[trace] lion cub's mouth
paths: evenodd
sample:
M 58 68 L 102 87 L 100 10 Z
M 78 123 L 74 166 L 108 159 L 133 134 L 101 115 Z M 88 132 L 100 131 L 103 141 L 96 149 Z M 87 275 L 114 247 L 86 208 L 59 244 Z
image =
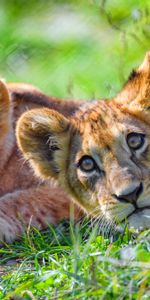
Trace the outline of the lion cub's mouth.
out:
M 127 218 L 131 217 L 133 214 L 139 214 L 137 213 L 144 211 L 142 210 L 150 209 L 150 206 L 145 206 L 143 207 L 139 207 L 141 208 L 137 207 L 135 208 L 133 212 L 128 215 Z

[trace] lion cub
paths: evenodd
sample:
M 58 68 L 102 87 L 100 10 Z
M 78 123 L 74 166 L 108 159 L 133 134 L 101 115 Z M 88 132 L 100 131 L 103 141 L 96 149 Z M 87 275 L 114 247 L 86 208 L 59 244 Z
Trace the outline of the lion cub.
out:
M 67 116 L 73 114 L 79 105 L 79 103 L 73 101 L 69 102 L 60 100 L 53 97 L 49 97 L 41 93 L 39 90 L 32 86 L 24 84 L 17 84 L 13 83 L 5 84 L 0 80 L 0 129 L 1 133 L 0 142 L 0 243 L 3 241 L 10 242 L 20 236 L 25 226 L 30 224 L 38 228 L 45 228 L 50 223 L 54 223 L 65 218 L 69 218 L 70 212 L 70 199 L 61 188 L 57 188 L 54 184 L 48 182 L 44 182 L 34 176 L 32 170 L 23 159 L 16 143 L 15 130 L 17 120 L 22 113 L 30 109 L 46 107 L 57 109 Z
M 73 116 L 65 116 L 61 113 L 53 109 L 43 108 L 28 111 L 21 116 L 17 126 L 17 136 L 18 144 L 24 155 L 37 175 L 44 179 L 48 180 L 54 178 L 73 199 L 85 210 L 94 217 L 98 218 L 101 224 L 105 219 L 107 231 L 109 227 L 120 228 L 124 227 L 127 221 L 129 226 L 139 230 L 150 228 L 150 55 L 148 52 L 142 65 L 135 71 L 131 75 L 127 83 L 120 94 L 116 98 L 105 101 L 98 101 L 84 104 L 75 112 Z M 61 208 L 61 204 L 59 196 L 50 208 L 49 206 L 49 221 L 52 222 L 53 210 L 64 213 Z M 39 204 L 44 210 L 45 203 L 40 194 L 36 200 L 36 207 L 40 214 Z M 26 210 L 26 195 L 24 198 L 24 210 Z M 48 194 L 54 194 L 52 190 Z
M 123 226 L 128 222 L 130 227 L 141 229 L 150 228 L 150 95 L 150 54 L 147 54 L 143 63 L 137 70 L 133 72 L 123 90 L 113 99 L 106 101 L 100 101 L 82 104 L 75 102 L 67 102 L 46 96 L 32 86 L 21 84 L 5 84 L 0 81 L 0 112 L 1 116 L 0 123 L 1 132 L 0 147 L 0 241 L 10 242 L 20 236 L 25 226 L 32 225 L 38 228 L 45 228 L 50 223 L 55 223 L 65 218 L 69 218 L 70 196 L 84 210 L 104 223 L 104 219 L 106 223 L 105 228 Z M 21 115 L 17 127 L 17 139 L 19 147 L 27 161 L 23 159 L 17 145 L 15 136 L 16 122 Z M 76 217 L 78 217 L 78 209 L 76 209 Z M 52 184 L 53 178 L 57 185 Z M 29 160 L 31 167 L 27 164 Z

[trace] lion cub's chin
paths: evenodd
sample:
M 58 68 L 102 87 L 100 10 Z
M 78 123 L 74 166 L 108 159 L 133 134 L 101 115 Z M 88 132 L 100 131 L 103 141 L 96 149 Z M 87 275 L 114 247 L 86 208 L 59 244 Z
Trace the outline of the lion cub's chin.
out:
M 145 230 L 150 228 L 150 209 L 142 209 L 144 210 L 135 213 L 131 215 L 128 219 L 129 224 L 129 228 L 134 229 L 138 231 Z

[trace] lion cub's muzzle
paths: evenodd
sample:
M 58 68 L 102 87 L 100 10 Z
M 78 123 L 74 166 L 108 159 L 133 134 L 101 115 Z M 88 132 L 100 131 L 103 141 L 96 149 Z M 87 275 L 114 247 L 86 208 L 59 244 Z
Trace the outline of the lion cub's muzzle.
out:
M 135 185 L 132 189 L 132 187 L 128 189 L 128 193 L 127 194 L 124 190 L 122 193 L 116 194 L 111 195 L 116 198 L 119 202 L 128 203 L 130 203 L 134 205 L 136 209 L 137 205 L 137 201 L 141 194 L 142 194 L 143 190 L 143 184 L 141 183 L 139 184 L 135 187 Z

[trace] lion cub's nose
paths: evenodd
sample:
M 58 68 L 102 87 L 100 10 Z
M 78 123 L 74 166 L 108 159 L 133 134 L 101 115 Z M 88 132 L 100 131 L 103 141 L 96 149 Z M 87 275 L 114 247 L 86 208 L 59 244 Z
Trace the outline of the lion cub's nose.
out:
M 143 190 L 143 185 L 141 182 L 140 185 L 135 188 L 134 190 L 127 194 L 118 194 L 120 195 L 113 194 L 114 197 L 121 202 L 129 202 L 133 204 L 135 204 L 141 194 Z

